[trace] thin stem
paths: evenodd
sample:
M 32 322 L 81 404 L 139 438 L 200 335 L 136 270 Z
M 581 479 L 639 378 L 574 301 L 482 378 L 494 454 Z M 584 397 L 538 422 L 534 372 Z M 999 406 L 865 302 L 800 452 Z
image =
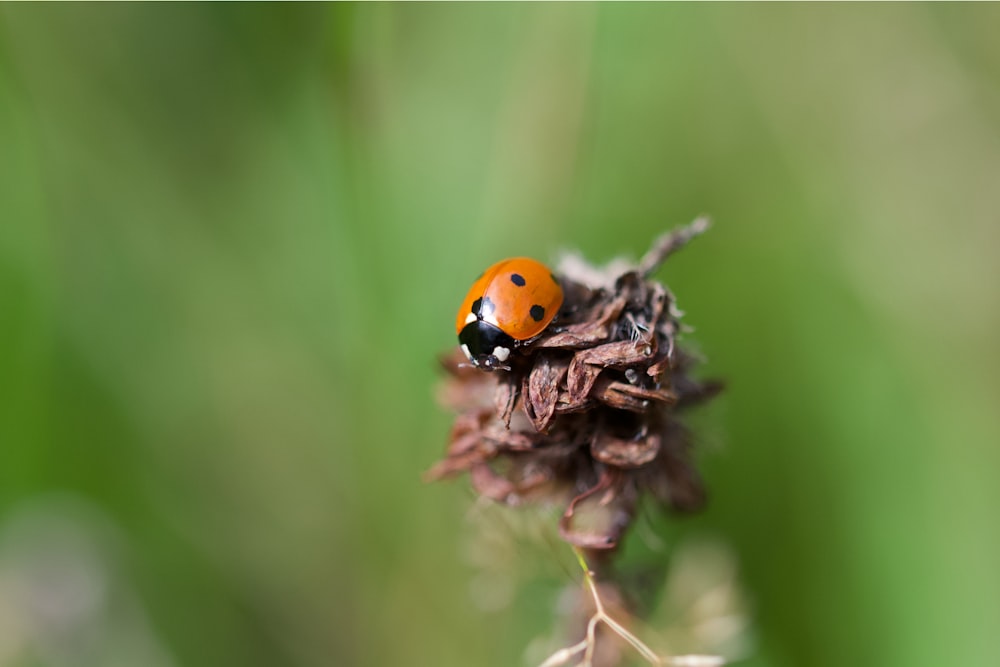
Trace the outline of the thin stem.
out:
M 596 585 L 593 574 L 588 565 L 582 551 L 578 548 L 574 548 L 578 562 L 584 574 L 584 579 L 591 593 L 595 606 L 595 614 L 590 625 L 595 626 L 597 622 L 603 622 L 614 632 L 627 642 L 646 660 L 654 665 L 663 665 L 662 661 L 646 644 L 608 615 L 605 610 Z
M 592 573 L 581 549 L 574 547 L 574 552 L 583 573 L 585 583 L 593 599 L 595 610 L 588 623 L 585 638 L 576 644 L 558 650 L 542 663 L 539 667 L 556 667 L 567 664 L 574 656 L 584 653 L 578 667 L 592 667 L 594 654 L 596 649 L 596 629 L 598 624 L 603 622 L 613 632 L 624 640 L 649 663 L 658 667 L 719 667 L 725 664 L 725 660 L 719 656 L 699 655 L 686 655 L 661 658 L 651 648 L 618 622 L 607 614 Z
M 553 654 L 544 662 L 539 667 L 557 667 L 565 664 L 575 655 L 586 650 L 588 643 L 587 638 L 574 645 L 558 650 Z

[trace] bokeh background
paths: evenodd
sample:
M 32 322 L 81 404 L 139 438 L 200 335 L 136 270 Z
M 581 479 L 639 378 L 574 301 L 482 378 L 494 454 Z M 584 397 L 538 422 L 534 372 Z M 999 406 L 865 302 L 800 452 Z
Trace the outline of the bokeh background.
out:
M 577 248 L 596 261 L 642 252 L 657 233 L 706 212 L 715 227 L 661 270 L 697 332 L 689 340 L 706 358 L 705 374 L 726 377 L 727 395 L 695 417 L 713 501 L 701 517 L 666 523 L 668 546 L 699 538 L 725 545 L 736 560 L 753 630 L 748 667 L 1000 665 L 1000 53 L 1000 5 L 223 5 L 0 6 L 0 666 L 522 665 L 535 638 L 553 630 L 558 587 L 573 583 L 571 570 L 483 605 L 468 544 L 472 498 L 465 481 L 426 486 L 420 475 L 443 450 L 450 418 L 435 404 L 436 354 L 453 344 L 453 311 L 481 267 L 512 253 L 551 258 L 561 248 Z M 546 552 L 514 546 L 511 569 Z

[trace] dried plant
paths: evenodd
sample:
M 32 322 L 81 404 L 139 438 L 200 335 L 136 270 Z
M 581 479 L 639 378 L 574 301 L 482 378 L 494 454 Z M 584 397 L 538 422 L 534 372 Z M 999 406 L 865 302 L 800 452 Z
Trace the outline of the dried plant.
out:
M 697 381 L 689 374 L 695 360 L 678 346 L 682 315 L 670 290 L 651 277 L 666 258 L 709 227 L 705 218 L 659 237 L 636 265 L 616 263 L 600 270 L 575 257 L 565 258 L 555 270 L 566 297 L 555 324 L 510 356 L 508 371 L 486 372 L 468 365 L 458 349 L 441 361 L 449 376 L 441 392 L 442 403 L 458 412 L 445 458 L 427 473 L 431 480 L 468 472 L 473 487 L 479 495 L 509 505 L 529 503 L 557 504 L 564 508 L 559 524 L 560 536 L 576 549 L 596 605 L 583 642 L 551 657 L 546 665 L 562 664 L 579 653 L 591 665 L 597 624 L 603 623 L 653 662 L 655 654 L 635 639 L 605 612 L 589 567 L 608 562 L 635 518 L 640 500 L 647 497 L 672 510 L 688 512 L 703 507 L 705 488 L 692 460 L 690 435 L 677 417 L 683 409 L 711 398 L 722 388 L 718 383 Z
M 446 458 L 433 467 L 428 476 L 434 480 L 468 470 L 475 491 L 486 497 L 509 504 L 568 498 L 560 526 L 562 536 L 571 544 L 588 549 L 613 549 L 633 520 L 638 501 L 645 492 L 674 510 L 691 511 L 701 508 L 706 493 L 692 462 L 688 434 L 676 417 L 679 410 L 714 396 L 720 385 L 696 381 L 687 374 L 694 360 L 675 344 L 682 327 L 675 299 L 666 287 L 650 277 L 669 255 L 707 228 L 707 220 L 701 218 L 690 225 L 662 236 L 636 266 L 601 272 L 575 260 L 564 261 L 557 271 L 566 297 L 557 323 L 509 359 L 510 371 L 489 373 L 467 366 L 457 350 L 442 362 L 451 377 L 442 392 L 443 402 L 460 413 L 453 428 Z M 578 512 L 588 504 L 599 512 L 587 526 L 576 523 Z

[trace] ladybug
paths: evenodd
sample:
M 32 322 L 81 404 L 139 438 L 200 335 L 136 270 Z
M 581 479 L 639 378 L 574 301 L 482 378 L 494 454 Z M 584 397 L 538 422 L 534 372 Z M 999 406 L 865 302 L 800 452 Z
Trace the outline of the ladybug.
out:
M 457 314 L 456 329 L 461 348 L 473 366 L 489 371 L 496 369 L 511 369 L 505 364 L 514 348 L 541 333 L 553 320 L 563 302 L 563 290 L 556 278 L 546 266 L 533 259 L 518 257 L 503 260 L 489 267 L 471 286 Z

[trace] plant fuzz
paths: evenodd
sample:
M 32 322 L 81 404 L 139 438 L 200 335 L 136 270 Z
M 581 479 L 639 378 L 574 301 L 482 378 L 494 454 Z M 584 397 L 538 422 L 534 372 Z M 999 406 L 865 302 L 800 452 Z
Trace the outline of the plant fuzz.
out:
M 681 314 L 669 289 L 650 277 L 668 256 L 706 229 L 709 221 L 702 219 L 662 236 L 636 265 L 597 269 L 573 257 L 562 261 L 556 272 L 566 298 L 554 325 L 510 355 L 510 371 L 486 372 L 463 363 L 465 358 L 458 349 L 441 361 L 449 376 L 441 394 L 444 404 L 458 412 L 445 458 L 429 470 L 428 477 L 435 480 L 468 471 L 474 490 L 482 496 L 511 505 L 526 503 L 557 503 L 564 508 L 559 526 L 562 539 L 591 554 L 613 551 L 635 519 L 640 498 L 647 495 L 666 508 L 688 512 L 701 508 L 705 500 L 705 488 L 692 460 L 689 434 L 677 418 L 683 409 L 713 397 L 722 386 L 693 379 L 689 374 L 695 359 L 677 346 Z

